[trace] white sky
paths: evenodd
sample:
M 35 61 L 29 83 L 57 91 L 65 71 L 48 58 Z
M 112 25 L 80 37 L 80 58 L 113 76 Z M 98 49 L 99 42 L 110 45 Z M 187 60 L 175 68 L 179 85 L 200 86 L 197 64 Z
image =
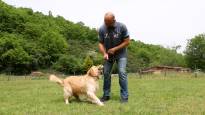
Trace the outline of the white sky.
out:
M 132 39 L 139 40 L 146 43 L 153 44 L 158 44 L 162 45 L 166 47 L 170 47 L 178 45 L 182 45 L 182 49 L 179 51 L 182 52 L 186 45 L 188 39 L 189 39 L 200 33 L 205 33 L 205 0 L 2 0 L 9 4 L 18 7 L 24 7 L 31 8 L 35 11 L 39 11 L 45 13 L 43 14 L 48 14 L 49 9 L 54 16 L 59 15 L 71 21 L 76 22 L 82 21 L 88 26 L 97 28 L 103 24 L 103 17 L 106 12 L 109 11 L 113 12 L 116 16 L 116 20 L 121 22 L 127 25 L 129 31 Z

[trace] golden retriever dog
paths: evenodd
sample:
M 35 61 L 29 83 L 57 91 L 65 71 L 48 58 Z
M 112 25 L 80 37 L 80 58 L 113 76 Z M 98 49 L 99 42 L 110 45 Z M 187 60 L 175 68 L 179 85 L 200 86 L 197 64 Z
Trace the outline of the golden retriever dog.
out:
M 99 86 L 98 82 L 100 74 L 101 74 L 102 70 L 102 66 L 93 66 L 88 70 L 86 75 L 78 76 L 70 76 L 64 79 L 61 79 L 54 75 L 50 75 L 49 80 L 57 83 L 63 86 L 64 94 L 64 99 L 66 104 L 69 104 L 69 99 L 72 95 L 73 96 L 77 98 L 78 98 L 82 96 L 86 96 L 87 99 L 93 103 L 98 104 L 96 105 L 102 106 L 104 105 L 99 99 L 96 95 L 96 91 L 98 90 Z

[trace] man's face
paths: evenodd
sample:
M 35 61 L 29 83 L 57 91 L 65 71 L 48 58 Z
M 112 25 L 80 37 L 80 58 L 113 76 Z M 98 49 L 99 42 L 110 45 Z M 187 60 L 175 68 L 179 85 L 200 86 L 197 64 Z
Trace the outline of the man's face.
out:
M 115 20 L 111 17 L 105 17 L 104 20 L 105 25 L 109 28 L 109 27 L 113 27 L 115 22 Z

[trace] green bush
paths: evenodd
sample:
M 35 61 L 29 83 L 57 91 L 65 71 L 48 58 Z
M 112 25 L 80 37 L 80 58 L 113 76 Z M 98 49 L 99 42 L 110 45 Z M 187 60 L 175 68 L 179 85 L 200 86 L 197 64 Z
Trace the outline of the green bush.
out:
M 66 41 L 61 35 L 56 32 L 52 31 L 47 31 L 49 32 L 44 33 L 37 43 L 41 50 L 40 52 L 43 57 L 41 58 L 41 62 L 44 62 L 44 65 L 41 65 L 46 67 L 48 66 L 51 66 L 52 64 L 53 63 L 57 61 L 61 54 L 66 54 L 68 49 L 68 45 Z
M 86 57 L 83 64 L 83 71 L 85 72 L 89 71 L 87 70 L 93 66 L 93 61 L 89 55 L 87 56 Z
M 23 39 L 16 35 L 10 34 L 4 34 L 4 36 L 1 36 L 0 39 L 0 60 L 1 64 L 0 64 L 4 69 L 5 67 L 5 71 L 9 73 L 13 73 L 22 74 L 29 73 L 31 69 L 29 66 L 31 63 L 32 58 L 23 48 L 23 44 L 25 44 L 25 41 Z
M 188 45 L 187 45 L 185 53 L 186 55 L 186 61 L 188 66 L 193 69 L 202 69 L 200 70 L 205 71 L 205 34 L 200 34 L 196 36 L 188 41 Z
M 53 64 L 52 68 L 58 71 L 63 72 L 67 74 L 78 74 L 82 73 L 82 64 L 81 60 L 76 58 L 72 56 L 64 55 L 60 56 L 60 57 L 57 62 Z

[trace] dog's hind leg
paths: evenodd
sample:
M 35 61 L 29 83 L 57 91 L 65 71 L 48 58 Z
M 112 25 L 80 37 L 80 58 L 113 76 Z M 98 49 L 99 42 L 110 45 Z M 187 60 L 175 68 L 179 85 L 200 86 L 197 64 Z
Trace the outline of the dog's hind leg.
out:
M 64 87 L 64 99 L 66 104 L 69 104 L 69 99 L 72 95 L 72 91 L 70 87 Z
M 79 96 L 80 95 L 75 95 L 77 94 L 73 95 L 78 101 L 82 101 L 81 100 Z

